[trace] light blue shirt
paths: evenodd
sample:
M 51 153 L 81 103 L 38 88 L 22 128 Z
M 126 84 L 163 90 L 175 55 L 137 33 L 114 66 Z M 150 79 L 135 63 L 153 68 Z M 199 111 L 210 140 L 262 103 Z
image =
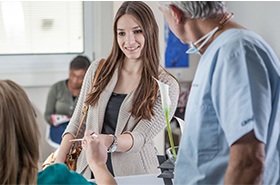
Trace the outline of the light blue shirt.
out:
M 279 179 L 280 157 L 279 151 L 280 145 L 279 136 L 280 126 L 280 106 L 279 102 L 280 86 L 280 64 L 276 56 L 272 50 L 261 37 L 250 31 L 238 29 L 231 29 L 223 33 L 213 41 L 201 58 L 193 81 L 185 115 L 185 126 L 184 133 L 180 142 L 178 157 L 175 168 L 175 176 L 174 185 L 189 184 L 223 184 L 225 172 L 228 165 L 230 146 L 241 137 L 253 130 L 258 140 L 266 144 L 266 153 L 265 170 L 263 179 L 265 184 L 275 184 L 280 183 Z

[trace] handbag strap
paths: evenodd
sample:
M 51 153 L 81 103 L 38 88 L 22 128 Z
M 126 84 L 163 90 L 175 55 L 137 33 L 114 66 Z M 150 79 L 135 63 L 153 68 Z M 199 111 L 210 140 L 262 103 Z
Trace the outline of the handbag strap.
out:
M 75 136 L 75 140 L 77 138 L 80 131 L 82 125 L 87 114 L 88 109 L 88 105 L 84 105 L 83 109 L 82 110 L 82 117 L 80 121 L 78 129 Z M 94 80 L 92 86 L 94 86 L 97 80 L 97 78 L 99 75 L 102 67 L 105 61 L 105 59 L 102 59 L 99 63 L 98 67 L 95 74 Z
M 80 121 L 78 129 L 75 136 L 75 140 L 77 138 L 82 125 L 82 123 L 83 123 L 87 113 L 88 107 L 86 104 L 83 108 L 82 113 L 82 117 Z

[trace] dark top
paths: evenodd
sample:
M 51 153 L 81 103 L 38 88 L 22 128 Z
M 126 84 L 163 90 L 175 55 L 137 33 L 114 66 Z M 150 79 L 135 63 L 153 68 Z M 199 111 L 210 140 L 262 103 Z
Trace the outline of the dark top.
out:
M 122 103 L 126 96 L 126 94 L 120 94 L 112 93 L 112 94 L 108 102 L 106 109 L 104 118 L 104 122 L 102 130 L 103 135 L 104 134 L 115 134 L 115 132 L 118 116 L 120 107 Z
M 114 135 L 118 118 L 119 111 L 122 103 L 126 96 L 126 94 L 122 94 L 112 93 L 112 94 L 108 102 L 105 112 L 104 121 L 102 131 L 101 133 L 104 134 L 110 134 Z M 114 177 L 113 166 L 112 168 L 111 157 L 111 153 L 108 153 L 107 165 L 108 169 Z M 93 174 L 92 177 L 94 178 Z

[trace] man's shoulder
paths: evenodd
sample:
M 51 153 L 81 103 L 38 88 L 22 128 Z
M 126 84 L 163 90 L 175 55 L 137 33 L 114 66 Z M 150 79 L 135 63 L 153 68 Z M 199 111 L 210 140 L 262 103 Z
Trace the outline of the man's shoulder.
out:
M 59 92 L 64 92 L 68 90 L 66 81 L 68 80 L 62 80 L 60 81 L 59 81 L 54 84 L 50 87 L 49 93 L 52 93 L 57 94 Z
M 66 87 L 67 79 L 66 80 L 62 80 L 55 83 L 50 87 L 53 89 L 55 89 L 60 88 L 58 89 L 62 88 L 65 88 Z
M 67 78 L 66 80 L 62 80 L 57 82 L 52 85 L 53 86 L 61 86 L 66 84 Z
M 220 42 L 225 43 L 222 45 L 226 45 L 228 46 L 232 45 L 232 48 L 239 48 L 238 46 L 245 46 L 249 44 L 254 45 L 258 45 L 261 43 L 262 46 L 265 42 L 261 36 L 254 32 L 249 30 L 241 29 L 232 29 L 226 31 L 221 35 Z M 244 47 L 239 47 L 242 48 L 244 49 Z
M 231 29 L 224 31 L 222 34 L 217 37 L 209 47 L 204 54 L 204 58 L 207 60 L 217 54 L 219 54 L 220 58 L 220 59 L 231 58 L 242 55 L 246 52 L 243 51 L 253 50 L 258 45 L 265 43 L 263 39 L 260 36 L 253 32 L 249 30 L 241 29 Z

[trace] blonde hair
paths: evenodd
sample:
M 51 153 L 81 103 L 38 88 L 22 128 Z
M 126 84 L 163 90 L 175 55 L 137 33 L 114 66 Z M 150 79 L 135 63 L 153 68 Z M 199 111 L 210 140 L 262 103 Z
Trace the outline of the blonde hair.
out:
M 37 164 L 39 159 L 39 130 L 36 122 L 34 110 L 24 90 L 18 85 L 12 81 L 8 80 L 0 80 L 0 147 L 1 160 L 0 165 L 0 184 L 37 184 L 37 178 L 38 168 Z

